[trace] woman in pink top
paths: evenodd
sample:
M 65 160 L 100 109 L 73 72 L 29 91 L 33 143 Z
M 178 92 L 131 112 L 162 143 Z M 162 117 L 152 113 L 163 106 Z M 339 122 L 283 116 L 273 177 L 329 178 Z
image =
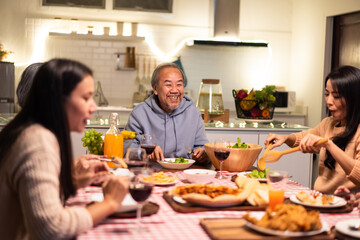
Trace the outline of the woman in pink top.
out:
M 360 122 L 360 69 L 350 66 L 344 66 L 331 72 L 325 79 L 325 100 L 331 116 L 326 118 L 316 127 L 302 132 L 288 135 L 269 134 L 265 142 L 267 146 L 271 141 L 275 141 L 271 148 L 277 147 L 285 143 L 290 147 L 299 146 L 301 151 L 305 153 L 319 153 L 319 162 L 318 177 L 315 182 L 314 189 L 326 193 L 333 193 L 341 184 L 349 189 L 354 189 L 360 187 L 360 130 L 359 126 Z M 329 138 L 328 142 L 317 146 L 313 146 L 320 138 Z
M 79 233 L 88 230 L 109 215 L 115 212 L 118 208 L 127 192 L 127 181 L 120 177 L 107 177 L 103 185 L 104 201 L 85 207 L 65 207 L 65 200 L 76 193 L 76 188 L 90 183 L 98 177 L 103 178 L 107 173 L 106 168 L 101 168 L 101 164 L 94 165 L 83 158 L 73 162 L 70 135 L 70 131 L 82 132 L 88 120 L 96 109 L 96 105 L 93 99 L 94 87 L 92 72 L 89 68 L 79 62 L 63 59 L 53 59 L 43 64 L 36 73 L 30 92 L 22 109 L 11 122 L 10 121 L 0 133 L 0 235 L 2 239 L 71 239 Z M 100 168 L 100 172 L 96 171 Z

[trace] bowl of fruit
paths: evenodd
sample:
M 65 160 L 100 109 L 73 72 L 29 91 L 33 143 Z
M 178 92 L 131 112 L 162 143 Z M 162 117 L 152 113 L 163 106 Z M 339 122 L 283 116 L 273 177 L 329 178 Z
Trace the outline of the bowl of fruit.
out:
M 247 119 L 270 120 L 273 118 L 273 113 L 274 113 L 276 97 L 275 96 L 275 85 L 268 85 L 260 90 L 255 90 L 253 89 L 250 91 L 243 89 L 237 90 L 233 89 L 233 97 L 234 97 L 237 116 L 239 118 Z

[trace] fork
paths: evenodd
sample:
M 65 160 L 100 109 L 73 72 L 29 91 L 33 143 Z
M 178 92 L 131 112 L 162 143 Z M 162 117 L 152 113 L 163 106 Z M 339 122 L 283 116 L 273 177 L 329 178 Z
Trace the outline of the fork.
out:
M 267 163 L 272 163 L 277 161 L 281 158 L 280 157 L 286 154 L 292 153 L 300 150 L 300 148 L 298 145 L 297 147 L 291 148 L 284 151 L 280 151 L 274 150 L 269 151 L 263 155 L 264 161 Z M 329 140 L 327 139 L 321 139 L 315 143 L 315 147 L 316 146 L 320 144 L 326 143 Z
M 194 153 L 194 150 L 190 147 L 187 145 L 186 144 L 185 149 L 188 153 L 189 155 L 190 158 L 192 156 L 190 155 Z
M 108 162 L 112 162 L 114 164 L 118 166 L 124 166 L 122 167 L 127 168 L 127 164 L 121 159 L 118 158 L 117 160 L 115 157 L 110 157 L 108 158 L 99 158 L 99 160 Z

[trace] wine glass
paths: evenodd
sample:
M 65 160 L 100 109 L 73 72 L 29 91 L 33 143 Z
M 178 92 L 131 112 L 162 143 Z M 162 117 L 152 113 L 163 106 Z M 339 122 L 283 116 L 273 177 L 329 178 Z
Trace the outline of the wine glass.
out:
M 136 212 L 137 220 L 137 228 L 133 229 L 136 232 L 143 232 L 148 230 L 142 225 L 141 217 L 142 213 L 141 215 L 142 208 L 145 202 L 151 194 L 154 183 L 153 176 L 153 170 L 149 168 L 143 168 L 135 167 L 130 170 L 131 172 L 130 177 L 129 190 L 130 194 L 132 197 L 137 203 L 137 214 Z
M 226 139 L 216 139 L 214 143 L 214 154 L 217 159 L 220 163 L 220 174 L 219 179 L 223 179 L 226 177 L 223 177 L 222 172 L 222 167 L 223 163 L 228 157 L 230 153 L 230 141 Z
M 129 169 L 136 167 L 143 167 L 147 165 L 147 156 L 145 150 L 141 148 L 129 148 L 127 151 L 125 160 L 127 165 Z
M 156 146 L 156 138 L 154 134 L 144 134 L 140 136 L 140 144 L 141 148 L 145 149 L 147 155 L 148 155 L 152 154 Z

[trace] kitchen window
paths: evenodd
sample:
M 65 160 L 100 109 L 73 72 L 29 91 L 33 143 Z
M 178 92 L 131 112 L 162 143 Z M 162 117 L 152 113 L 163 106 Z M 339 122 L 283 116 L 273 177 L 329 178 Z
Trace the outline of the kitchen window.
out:
M 105 9 L 105 0 L 43 0 L 42 3 L 43 6 L 49 6 L 76 7 L 92 8 Z
M 155 12 L 172 13 L 172 6 L 173 0 L 113 0 L 113 9 L 118 10 L 142 11 Z

